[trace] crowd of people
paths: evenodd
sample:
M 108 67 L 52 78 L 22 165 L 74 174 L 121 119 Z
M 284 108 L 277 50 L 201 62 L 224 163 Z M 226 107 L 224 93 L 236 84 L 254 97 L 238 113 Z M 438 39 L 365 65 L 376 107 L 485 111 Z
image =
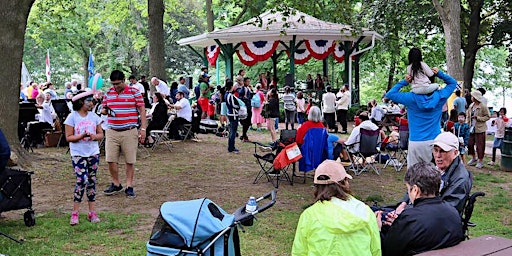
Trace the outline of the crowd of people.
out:
M 216 116 L 221 127 L 229 131 L 227 151 L 236 154 L 240 152 L 236 145 L 237 137 L 243 142 L 250 142 L 248 132 L 251 128 L 259 132 L 265 123 L 273 143 L 277 140 L 277 126 L 280 116 L 280 99 L 283 103 L 285 129 L 297 129 L 295 142 L 302 146 L 309 129 L 322 128 L 328 131 L 328 158 L 316 168 L 314 179 L 314 203 L 300 215 L 292 248 L 292 255 L 406 255 L 456 245 L 464 238 L 461 219 L 462 212 L 472 187 L 472 175 L 465 167 L 464 156 L 466 152 L 471 156 L 467 164 L 482 168 L 485 143 L 486 122 L 491 117 L 482 91 L 478 90 L 471 92 L 469 101 L 458 89 L 449 117 L 443 121 L 444 108 L 457 85 L 455 79 L 438 69 L 428 67 L 417 48 L 410 50 L 406 76 L 386 93 L 382 105 L 374 99 L 368 103 L 368 110 L 358 113 L 358 122 L 346 141 L 337 136 L 339 122 L 342 134 L 348 133 L 347 118 L 351 98 L 349 85 L 344 85 L 338 90 L 332 88 L 327 78 L 319 76 L 314 80 L 308 75 L 307 86 L 322 91 L 320 103 L 315 104 L 310 95 L 287 86 L 280 98 L 275 76 L 268 82 L 269 74 L 261 73 L 254 86 L 243 68 L 233 80 L 226 79 L 225 84 L 216 88 L 211 87 L 207 68 L 203 69 L 194 88 L 190 90 L 182 76 L 169 87 L 166 82 L 153 76 L 148 84 L 143 76 L 139 82 L 135 76 L 129 76 L 127 84 L 123 71 L 113 70 L 109 78 L 111 85 L 105 92 L 87 90 L 75 81 L 67 83 L 63 98 L 70 99 L 70 113 L 63 122 L 66 141 L 70 144 L 71 163 L 76 175 L 70 225 L 78 225 L 80 204 L 85 192 L 88 202 L 87 220 L 94 223 L 101 221 L 95 209 L 96 181 L 99 159 L 99 142 L 105 140 L 105 156 L 111 179 L 110 185 L 103 191 L 105 195 L 113 195 L 123 191 L 128 198 L 135 198 L 134 183 L 135 164 L 138 145 L 152 145 L 155 141 L 150 130 L 162 129 L 168 121 L 170 115 L 175 115 L 170 130 L 171 137 L 181 139 L 180 131 L 185 124 L 191 124 L 196 112 L 202 120 Z M 386 136 L 381 124 L 384 114 L 406 112 L 409 128 L 407 167 L 404 179 L 406 195 L 394 209 L 372 209 L 354 197 L 349 182 L 352 178 L 340 162 L 350 162 L 351 154 L 358 151 L 361 129 L 379 131 L 382 141 Z M 19 94 L 21 100 L 36 99 L 36 106 L 42 110 L 38 117 L 40 122 L 52 126 L 56 117 L 50 100 L 59 98 L 52 84 L 32 83 Z M 505 127 L 510 124 L 503 107 L 492 125 L 497 126 L 491 164 L 494 164 L 496 150 L 502 147 Z M 124 188 L 119 178 L 118 167 L 122 155 L 125 162 L 126 182 Z M 443 80 L 446 86 L 442 88 L 432 80 L 433 76 Z M 412 87 L 410 92 L 400 91 L 407 86 Z M 397 132 L 391 132 L 390 136 L 397 140 Z M 243 127 L 239 135 L 239 124 Z

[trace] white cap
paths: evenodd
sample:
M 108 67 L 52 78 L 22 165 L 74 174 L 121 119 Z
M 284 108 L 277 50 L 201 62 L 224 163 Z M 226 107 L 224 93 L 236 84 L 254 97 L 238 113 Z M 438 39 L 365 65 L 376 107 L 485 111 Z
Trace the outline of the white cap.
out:
M 444 151 L 448 152 L 459 148 L 459 141 L 458 139 L 453 133 L 449 132 L 443 132 L 437 136 L 431 146 L 438 146 Z

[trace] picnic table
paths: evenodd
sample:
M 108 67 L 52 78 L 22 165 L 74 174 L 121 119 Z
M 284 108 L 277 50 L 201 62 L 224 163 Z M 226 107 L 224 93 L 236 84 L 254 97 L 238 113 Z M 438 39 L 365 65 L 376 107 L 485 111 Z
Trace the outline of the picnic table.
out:
M 457 245 L 452 247 L 436 250 L 431 251 L 419 254 L 417 255 L 426 256 L 458 256 L 462 255 L 467 256 L 479 256 L 483 255 L 496 256 L 508 256 L 512 255 L 512 240 L 500 237 L 489 235 L 484 235 L 479 237 L 464 241 Z
M 389 128 L 395 126 L 398 127 L 399 125 L 399 118 L 403 116 L 402 115 L 401 113 L 393 112 L 387 112 L 383 117 L 379 125 L 381 127 L 386 128 L 389 133 L 392 129 Z

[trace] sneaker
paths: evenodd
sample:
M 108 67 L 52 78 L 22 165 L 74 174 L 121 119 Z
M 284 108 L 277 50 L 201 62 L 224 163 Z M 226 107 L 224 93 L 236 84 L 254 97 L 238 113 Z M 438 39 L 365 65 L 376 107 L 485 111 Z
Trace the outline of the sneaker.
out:
M 478 162 L 475 166 L 475 167 L 480 169 L 481 168 L 485 165 L 481 162 Z
M 88 213 L 87 220 L 92 223 L 96 223 L 100 222 L 100 221 L 99 217 L 98 217 L 96 212 L 93 211 Z
M 476 165 L 478 161 L 476 160 L 478 159 L 472 158 L 471 160 L 467 162 L 467 165 L 470 166 Z
M 239 154 L 239 150 L 237 149 L 232 150 L 234 151 L 229 151 L 229 153 Z
M 128 187 L 125 189 L 125 193 L 128 198 L 135 198 L 136 196 L 132 187 Z
M 492 166 L 495 165 L 495 162 L 493 161 L 491 161 L 487 164 Z
M 112 195 L 117 193 L 121 191 L 122 191 L 123 188 L 121 184 L 119 186 L 115 186 L 112 182 L 111 184 L 105 191 L 104 189 L 104 194 L 107 195 Z
M 78 211 L 74 211 L 71 213 L 70 224 L 71 226 L 78 225 L 79 223 L 79 213 Z

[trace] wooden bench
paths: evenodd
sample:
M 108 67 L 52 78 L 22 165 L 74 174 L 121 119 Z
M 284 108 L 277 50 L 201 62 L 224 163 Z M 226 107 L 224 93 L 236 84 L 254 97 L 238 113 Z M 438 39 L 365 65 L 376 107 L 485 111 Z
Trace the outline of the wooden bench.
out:
M 417 255 L 426 256 L 461 256 L 459 255 L 468 256 L 481 256 L 485 255 L 494 256 L 508 256 L 512 255 L 512 240 L 500 237 L 489 235 L 484 235 L 479 237 L 464 241 L 457 245 L 452 247 L 436 250 L 431 251 L 419 254 Z

